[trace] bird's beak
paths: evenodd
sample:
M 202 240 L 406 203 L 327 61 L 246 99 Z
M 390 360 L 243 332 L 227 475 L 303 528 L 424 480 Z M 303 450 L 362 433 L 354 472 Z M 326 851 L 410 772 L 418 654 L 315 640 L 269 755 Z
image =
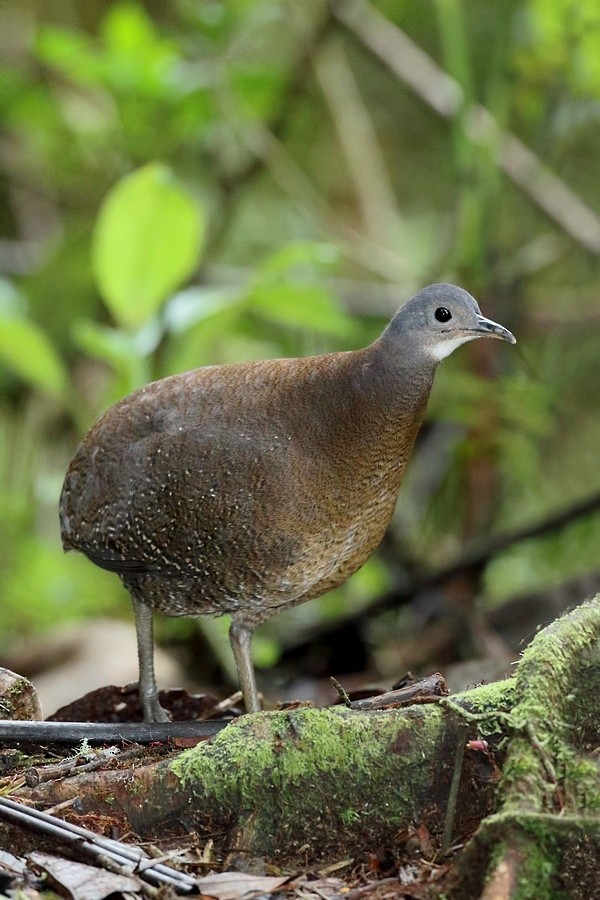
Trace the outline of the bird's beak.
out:
M 477 315 L 477 324 L 473 331 L 479 335 L 500 339 L 512 344 L 516 344 L 516 339 L 512 333 L 507 329 L 499 324 L 480 315 Z

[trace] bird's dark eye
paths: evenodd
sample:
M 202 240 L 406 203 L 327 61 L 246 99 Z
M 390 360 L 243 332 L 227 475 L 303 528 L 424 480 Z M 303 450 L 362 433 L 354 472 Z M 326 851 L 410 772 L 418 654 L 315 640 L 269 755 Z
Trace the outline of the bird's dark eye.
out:
M 437 321 L 441 322 L 445 322 L 449 321 L 452 317 L 451 311 L 444 307 L 441 307 L 436 309 L 434 314 Z

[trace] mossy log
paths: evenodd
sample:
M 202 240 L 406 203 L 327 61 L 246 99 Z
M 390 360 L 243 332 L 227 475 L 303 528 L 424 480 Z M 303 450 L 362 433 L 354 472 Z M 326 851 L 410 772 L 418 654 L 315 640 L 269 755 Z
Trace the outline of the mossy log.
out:
M 217 852 L 236 850 L 293 864 L 359 854 L 394 844 L 398 834 L 419 823 L 438 833 L 443 825 L 457 747 L 465 738 L 465 724 L 457 709 L 482 717 L 511 707 L 512 680 L 457 695 L 453 710 L 431 702 L 396 710 L 360 712 L 341 707 L 260 713 L 235 720 L 214 738 L 165 761 L 125 771 L 93 773 L 42 785 L 19 796 L 55 804 L 77 797 L 81 813 L 124 818 L 124 826 L 146 837 L 164 834 L 166 827 L 196 832 L 214 841 Z M 464 779 L 478 787 L 466 793 L 454 828 L 465 834 L 490 811 L 494 792 L 489 761 L 477 753 L 466 753 Z
M 83 813 L 109 813 L 146 838 L 161 836 L 169 826 L 213 839 L 216 849 L 263 856 L 287 866 L 350 855 L 362 857 L 396 843 L 399 836 L 423 824 L 435 840 L 449 825 L 454 843 L 474 833 L 459 861 L 449 896 L 475 897 L 492 888 L 489 897 L 552 897 L 565 886 L 569 866 L 600 881 L 600 777 L 597 758 L 590 753 L 598 744 L 597 698 L 600 687 L 600 598 L 595 598 L 541 632 L 526 651 L 513 678 L 434 703 L 416 705 L 400 710 L 358 712 L 344 708 L 260 713 L 237 720 L 212 739 L 165 761 L 124 772 L 96 773 L 36 788 L 26 796 L 55 804 L 77 795 Z M 465 744 L 454 820 L 446 822 L 451 783 Z M 522 886 L 536 884 L 534 895 Z

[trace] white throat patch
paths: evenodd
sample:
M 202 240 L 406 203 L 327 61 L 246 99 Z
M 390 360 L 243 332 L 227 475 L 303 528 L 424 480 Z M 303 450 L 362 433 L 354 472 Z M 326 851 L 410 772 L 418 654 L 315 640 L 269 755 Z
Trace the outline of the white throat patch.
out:
M 449 339 L 443 339 L 431 346 L 429 351 L 431 356 L 439 362 L 448 356 L 461 345 L 478 337 L 478 335 L 468 335 Z

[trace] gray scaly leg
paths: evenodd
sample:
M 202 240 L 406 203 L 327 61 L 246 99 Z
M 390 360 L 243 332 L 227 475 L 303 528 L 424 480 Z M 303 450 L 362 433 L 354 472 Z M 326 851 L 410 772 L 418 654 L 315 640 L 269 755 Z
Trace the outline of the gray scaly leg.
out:
M 170 717 L 164 708 L 160 705 L 154 669 L 153 620 L 153 612 L 149 606 L 134 596 L 132 597 L 135 616 L 139 666 L 139 694 L 143 709 L 144 722 L 149 723 L 170 721 Z
M 261 707 L 256 686 L 255 675 L 251 657 L 251 640 L 254 629 L 248 626 L 243 620 L 234 615 L 232 621 L 229 633 L 230 641 L 236 664 L 241 688 L 244 698 L 247 713 L 261 712 Z

